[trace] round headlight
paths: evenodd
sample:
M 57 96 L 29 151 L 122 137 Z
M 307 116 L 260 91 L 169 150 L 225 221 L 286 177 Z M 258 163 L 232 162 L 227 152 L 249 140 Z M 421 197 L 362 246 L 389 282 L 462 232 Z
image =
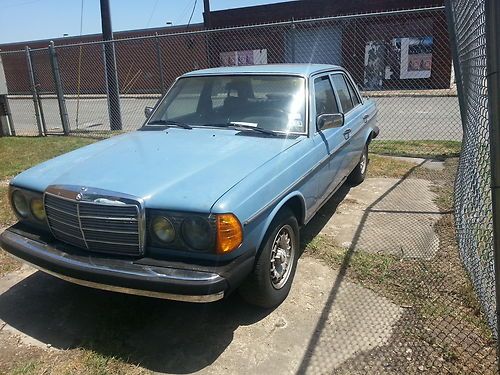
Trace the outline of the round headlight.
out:
M 199 217 L 191 217 L 185 219 L 182 224 L 182 234 L 184 239 L 189 246 L 197 250 L 203 250 L 207 249 L 210 245 L 211 241 L 211 227 L 207 220 Z
M 173 225 L 170 220 L 164 217 L 155 217 L 152 222 L 152 230 L 157 239 L 165 243 L 169 243 L 173 241 L 175 237 L 175 230 Z
M 27 201 L 24 195 L 18 190 L 17 190 L 13 192 L 12 196 L 12 200 L 14 208 L 18 215 L 24 218 L 28 217 L 29 213 L 29 209 Z
M 36 219 L 40 221 L 44 221 L 46 219 L 46 215 L 42 199 L 38 198 L 35 198 L 31 200 L 30 205 L 30 209 L 32 214 Z

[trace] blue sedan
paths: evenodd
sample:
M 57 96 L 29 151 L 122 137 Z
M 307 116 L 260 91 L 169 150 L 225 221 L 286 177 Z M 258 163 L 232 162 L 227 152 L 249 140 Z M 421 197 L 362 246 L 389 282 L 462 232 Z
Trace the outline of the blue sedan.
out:
M 218 300 L 237 290 L 250 303 L 267 308 L 279 305 L 290 291 L 299 255 L 299 231 L 344 182 L 360 184 L 366 176 L 369 142 L 378 135 L 375 103 L 362 97 L 348 72 L 338 66 L 293 64 L 217 68 L 190 72 L 180 77 L 155 107 L 145 109 L 147 119 L 138 131 L 114 137 L 77 150 L 40 164 L 16 176 L 10 183 L 10 200 L 19 221 L 0 236 L 1 247 L 15 257 L 59 278 L 82 285 L 114 291 L 190 302 L 209 302 Z

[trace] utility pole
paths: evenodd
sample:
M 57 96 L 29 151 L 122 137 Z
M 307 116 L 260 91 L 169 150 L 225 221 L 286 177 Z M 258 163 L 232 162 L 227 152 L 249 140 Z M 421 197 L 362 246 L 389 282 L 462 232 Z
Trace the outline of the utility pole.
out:
M 205 37 L 206 49 L 207 61 L 207 65 L 208 67 L 212 67 L 214 58 L 213 59 L 212 52 L 213 48 L 212 47 L 212 39 L 210 33 L 206 33 Z M 212 25 L 211 21 L 210 0 L 204 0 L 204 11 L 203 15 L 204 19 L 204 26 L 205 30 L 207 30 L 211 29 Z
M 206 29 L 210 29 L 211 27 L 211 15 L 210 4 L 210 0 L 204 0 L 204 25 Z
M 102 35 L 104 43 L 104 53 L 106 82 L 108 106 L 110 125 L 111 130 L 122 130 L 121 112 L 119 90 L 118 79 L 116 65 L 115 48 L 113 40 L 113 36 L 109 0 L 100 0 L 102 29 Z

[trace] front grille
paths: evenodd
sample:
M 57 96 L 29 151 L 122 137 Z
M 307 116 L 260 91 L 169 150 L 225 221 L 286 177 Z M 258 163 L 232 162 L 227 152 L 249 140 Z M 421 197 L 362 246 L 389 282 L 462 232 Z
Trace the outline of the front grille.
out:
M 53 234 L 57 239 L 74 246 L 91 251 L 134 256 L 142 254 L 143 246 L 141 233 L 140 212 L 139 205 L 130 204 L 108 205 L 74 200 L 46 193 L 44 203 L 49 226 Z

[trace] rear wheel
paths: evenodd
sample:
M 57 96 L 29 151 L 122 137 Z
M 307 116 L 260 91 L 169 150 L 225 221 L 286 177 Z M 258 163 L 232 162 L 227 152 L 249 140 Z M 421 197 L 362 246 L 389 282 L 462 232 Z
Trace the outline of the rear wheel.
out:
M 365 180 L 367 172 L 368 162 L 369 161 L 368 156 L 368 145 L 365 145 L 363 152 L 358 163 L 354 169 L 351 173 L 348 178 L 348 182 L 352 185 L 357 185 L 361 183 Z
M 299 253 L 298 249 L 299 243 L 299 229 L 297 220 L 290 209 L 286 208 L 277 214 L 276 218 L 272 222 L 268 231 L 264 239 L 263 246 L 257 258 L 255 266 L 252 272 L 248 277 L 238 291 L 248 303 L 266 308 L 272 308 L 277 306 L 285 300 L 290 290 L 293 280 L 296 268 Z

